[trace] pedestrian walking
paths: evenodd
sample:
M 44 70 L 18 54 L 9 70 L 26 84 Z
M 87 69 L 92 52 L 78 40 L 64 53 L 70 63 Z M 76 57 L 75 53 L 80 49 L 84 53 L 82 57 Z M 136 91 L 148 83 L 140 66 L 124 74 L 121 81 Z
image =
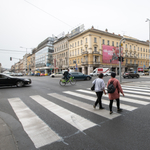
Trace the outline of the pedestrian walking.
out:
M 112 72 L 114 73 L 111 73 L 111 80 L 110 78 L 107 84 L 107 89 L 110 84 L 111 83 L 112 83 L 115 89 L 116 90 L 112 93 L 109 93 L 109 98 L 110 102 L 109 106 L 110 112 L 111 115 L 113 113 L 112 108 L 113 104 L 113 100 L 115 99 L 117 103 L 117 111 L 120 112 L 123 110 L 120 108 L 120 92 L 124 97 L 124 93 L 121 86 L 119 81 L 114 77 L 116 77 L 116 73 Z
M 101 74 L 103 73 L 99 74 L 98 78 L 93 81 L 92 84 L 95 84 L 95 90 L 97 97 L 97 99 L 94 105 L 93 106 L 95 109 L 97 105 L 99 102 L 99 109 L 104 109 L 104 107 L 102 107 L 102 103 L 101 99 L 103 94 L 103 91 L 106 95 L 105 88 L 105 84 L 103 78 L 103 74 Z

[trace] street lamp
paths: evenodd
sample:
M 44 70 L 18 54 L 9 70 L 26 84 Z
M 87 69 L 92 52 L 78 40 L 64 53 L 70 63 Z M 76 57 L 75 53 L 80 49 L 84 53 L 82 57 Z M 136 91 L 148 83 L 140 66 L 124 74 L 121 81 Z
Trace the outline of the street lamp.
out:
M 20 48 L 25 48 L 26 50 L 26 64 L 25 71 L 25 75 L 27 72 L 27 49 L 31 49 L 33 48 L 28 48 L 20 46 Z
M 149 67 L 150 67 L 150 19 L 147 18 L 146 22 L 148 22 L 149 20 Z M 150 75 L 150 69 L 149 70 L 149 77 Z

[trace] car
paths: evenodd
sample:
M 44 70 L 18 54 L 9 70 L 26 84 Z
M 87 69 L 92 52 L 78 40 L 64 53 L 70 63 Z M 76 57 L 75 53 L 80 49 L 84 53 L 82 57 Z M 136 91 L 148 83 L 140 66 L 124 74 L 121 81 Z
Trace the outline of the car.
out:
M 102 74 L 105 76 L 111 76 L 111 73 L 115 73 L 113 72 L 107 72 Z
M 139 72 L 137 73 L 141 76 L 145 76 L 145 73 L 141 72 Z
M 145 75 L 149 75 L 149 73 L 148 72 L 144 72 Z
M 21 73 L 17 73 L 17 76 L 23 76 L 23 74 Z
M 91 80 L 93 78 L 89 75 L 87 75 L 80 72 L 71 72 L 70 75 L 74 77 L 75 80 Z
M 40 73 L 40 76 L 45 76 L 45 73 Z
M 139 78 L 141 76 L 137 73 L 131 72 L 126 72 L 123 74 L 123 78 L 135 78 L 133 77 Z
M 51 77 L 62 77 L 63 75 L 63 73 L 61 72 L 57 72 L 59 73 L 54 73 L 49 76 Z
M 11 86 L 16 85 L 14 86 L 20 87 L 31 84 L 32 83 L 31 79 L 27 78 L 23 78 L 15 77 L 1 73 L 0 74 L 0 86 Z

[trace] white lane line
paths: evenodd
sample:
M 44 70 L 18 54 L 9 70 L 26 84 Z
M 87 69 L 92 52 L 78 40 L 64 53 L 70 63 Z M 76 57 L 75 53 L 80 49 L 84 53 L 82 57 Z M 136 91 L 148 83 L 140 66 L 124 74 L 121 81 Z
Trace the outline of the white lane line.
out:
M 121 97 L 121 100 L 124 101 L 138 104 L 144 105 L 148 105 L 150 102 L 147 102 L 134 99 L 123 97 Z M 91 91 L 81 90 L 75 90 L 77 91 L 90 94 L 95 95 L 95 92 Z M 107 97 L 109 100 L 108 95 L 109 94 L 106 95 L 103 94 L 103 97 Z
M 97 125 L 97 124 L 94 123 L 74 113 L 60 106 L 55 104 L 56 103 L 51 102 L 48 100 L 38 95 L 34 95 L 36 96 L 30 96 L 31 98 L 40 104 L 44 107 L 48 109 L 50 111 L 57 115 L 57 116 L 61 118 L 79 130 L 82 131 Z
M 143 95 L 150 95 L 150 91 L 147 92 L 137 91 L 128 90 L 123 88 L 124 94 L 125 92 L 138 94 Z M 105 88 L 106 90 L 108 89 L 106 88 Z M 91 88 L 86 88 L 89 89 Z
M 150 91 L 150 87 L 146 86 L 148 87 L 144 86 L 145 87 L 141 86 L 133 86 L 121 85 L 123 88 L 126 87 L 132 88 L 133 90 L 133 88 L 137 89 L 137 88 L 142 90 L 143 89 L 149 89 Z
M 125 87 L 121 87 L 124 89 L 122 90 L 127 89 L 135 91 L 139 91 L 144 92 L 142 91 L 146 92 L 149 92 L 150 94 L 150 90 L 143 89 L 133 88 Z
M 145 100 L 150 100 L 150 97 L 146 96 L 141 95 L 143 96 L 133 94 L 125 93 L 125 96 L 134 97 L 135 98 L 136 97 L 144 100 L 147 99 Z M 122 96 L 122 95 L 121 94 L 121 96 Z
M 79 97 L 92 101 L 96 101 L 96 94 L 95 97 L 89 96 L 82 94 L 77 93 L 77 92 L 66 91 L 62 92 L 68 94 L 78 97 Z M 127 111 L 131 111 L 137 109 L 137 107 L 129 106 L 130 105 L 121 104 L 121 108 L 124 109 L 129 110 Z M 102 99 L 102 104 L 109 105 L 109 101 L 107 100 Z M 88 92 L 90 92 L 89 90 Z M 114 107 L 116 107 L 115 105 Z
M 124 93 L 127 92 L 128 93 L 132 93 L 133 95 L 133 93 L 141 95 L 150 95 L 150 92 L 146 93 L 148 92 L 136 91 L 134 91 L 123 89 Z
M 103 109 L 103 110 L 94 109 L 93 107 L 94 106 L 83 102 L 81 102 L 77 100 L 70 98 L 67 97 L 59 94 L 53 93 L 51 93 L 47 94 L 58 99 L 65 102 L 78 107 L 88 111 L 96 114 L 103 117 L 110 119 L 116 118 L 117 117 L 121 115 L 117 113 L 113 113 L 113 115 L 110 115 L 108 110 Z
M 20 98 L 10 98 L 12 99 L 8 99 L 8 100 L 17 116 L 21 123 L 25 131 L 33 142 L 36 148 L 38 148 L 46 145 L 56 141 L 61 140 L 61 136 L 60 138 L 52 129 L 51 131 L 50 127 L 43 121 L 30 109 L 22 102 Z

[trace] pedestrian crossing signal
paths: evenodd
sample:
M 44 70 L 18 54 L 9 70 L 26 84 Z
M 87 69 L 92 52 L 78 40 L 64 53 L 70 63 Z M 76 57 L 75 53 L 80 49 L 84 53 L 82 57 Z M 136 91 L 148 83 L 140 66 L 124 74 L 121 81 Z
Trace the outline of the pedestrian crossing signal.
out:
M 121 61 L 123 62 L 124 61 L 124 57 L 120 57 L 122 58 Z
M 12 61 L 12 57 L 10 57 L 10 61 Z

